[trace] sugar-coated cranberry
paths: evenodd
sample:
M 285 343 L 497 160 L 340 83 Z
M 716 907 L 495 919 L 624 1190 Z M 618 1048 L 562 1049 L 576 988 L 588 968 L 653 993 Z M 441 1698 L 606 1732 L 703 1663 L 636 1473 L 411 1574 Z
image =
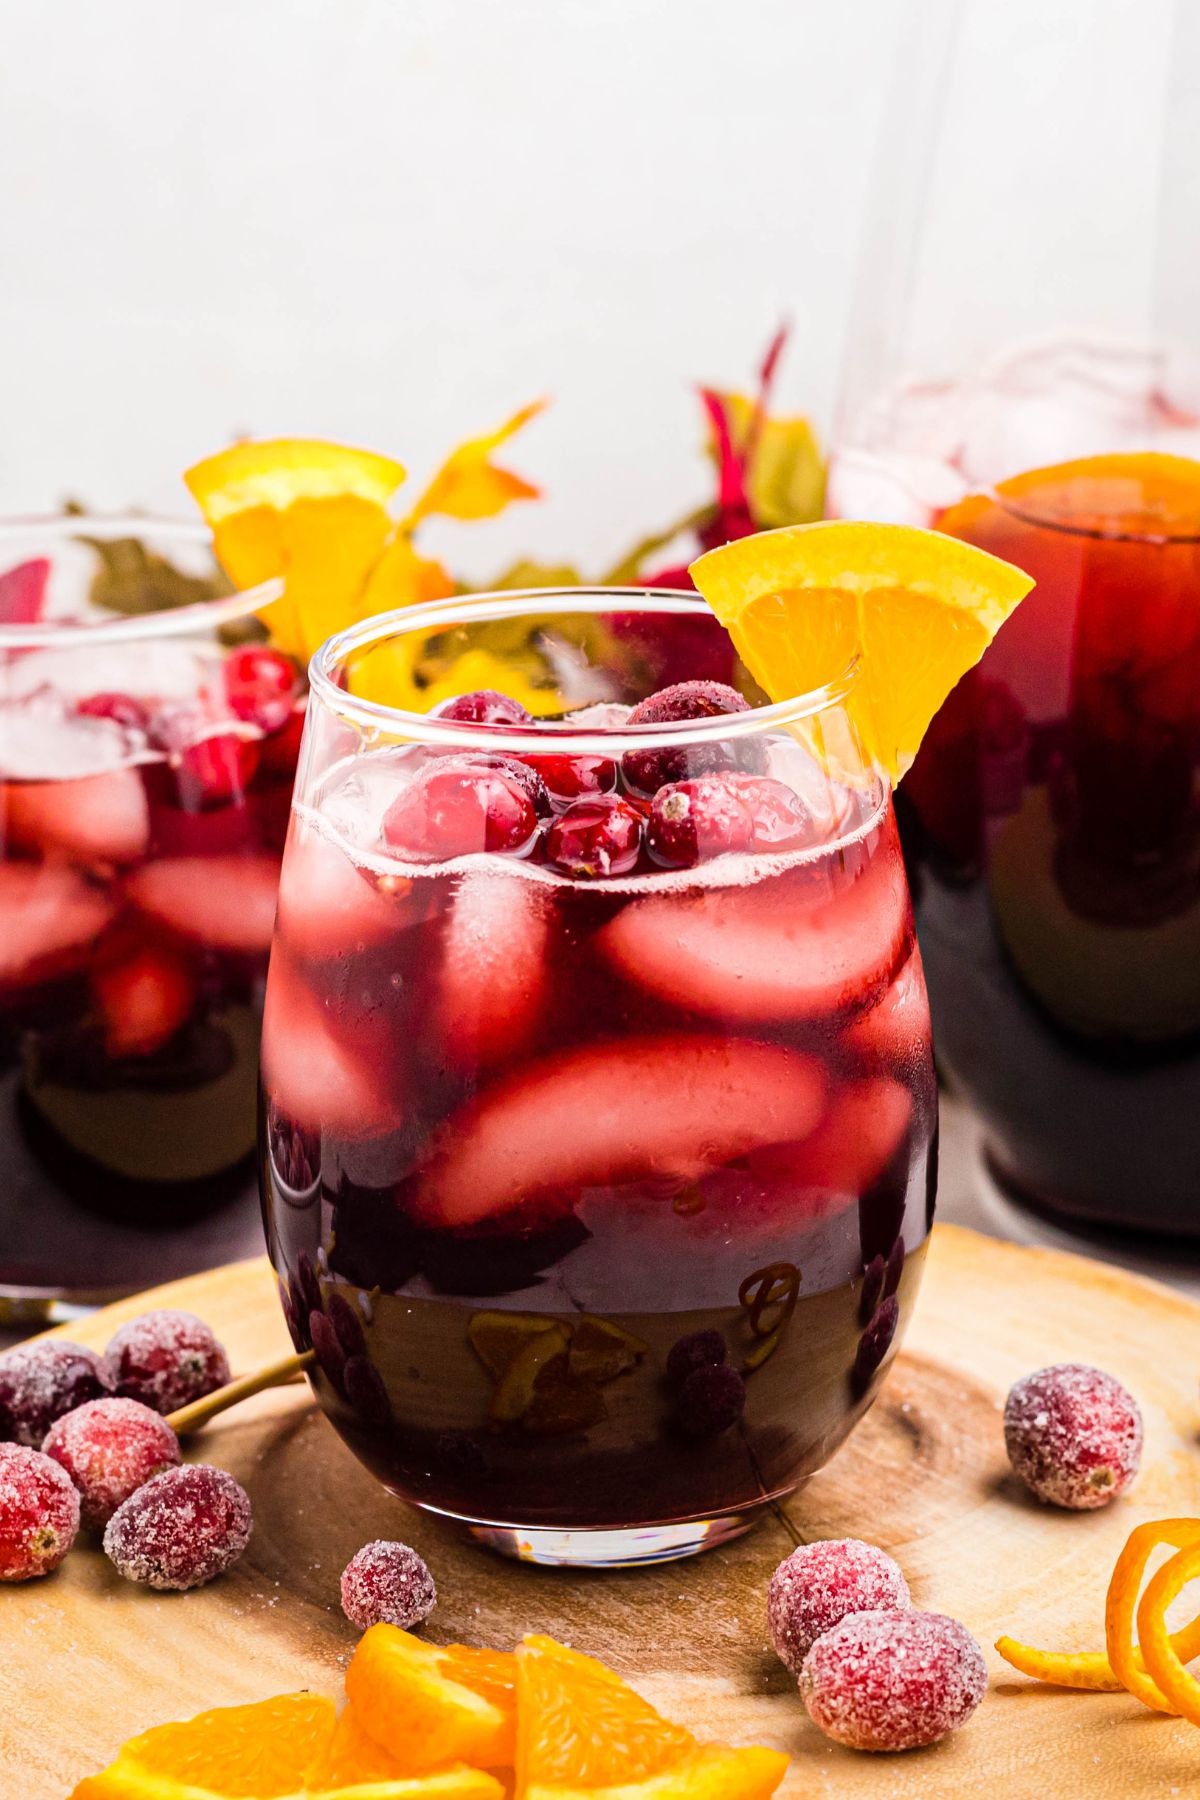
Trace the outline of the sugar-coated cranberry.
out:
M 614 794 L 600 795 L 574 801 L 550 826 L 545 839 L 546 862 L 569 876 L 592 879 L 619 876 L 629 872 L 636 866 L 641 850 L 643 823 L 639 811 L 626 800 Z
M 449 699 L 433 709 L 434 715 L 443 719 L 478 724 L 526 725 L 532 722 L 532 715 L 521 703 L 496 690 L 478 690 Z
M 107 1347 L 106 1359 L 117 1394 L 143 1403 L 160 1413 L 168 1414 L 224 1385 L 231 1378 L 227 1355 L 208 1325 L 189 1312 L 162 1308 L 139 1316 L 118 1329 Z
M 791 788 L 772 778 L 725 771 L 665 785 L 654 797 L 647 827 L 647 847 L 656 861 L 667 867 L 688 868 L 724 853 L 755 851 L 770 853 L 794 849 L 811 840 L 809 812 Z
M 230 653 L 224 661 L 222 673 L 226 699 L 231 710 L 237 717 L 267 733 L 278 732 L 288 721 L 293 709 L 296 682 L 296 668 L 291 659 L 278 650 L 265 645 L 247 645 Z
M 477 852 L 518 853 L 530 846 L 537 829 L 537 811 L 522 782 L 510 771 L 468 758 L 446 757 L 423 768 L 387 810 L 381 826 L 388 846 L 415 861 L 437 861 Z
M 149 724 L 149 712 L 144 702 L 137 698 L 123 693 L 106 691 L 82 698 L 76 704 L 76 711 L 84 716 L 109 720 L 128 730 L 146 731 Z
M 82 1523 L 90 1529 L 101 1529 L 125 1500 L 154 1475 L 181 1462 L 179 1440 L 161 1415 L 137 1401 L 114 1396 L 89 1402 L 58 1419 L 47 1434 L 43 1452 L 63 1467 L 79 1492 Z
M 742 1416 L 746 1400 L 745 1382 L 738 1372 L 727 1364 L 703 1366 L 694 1370 L 682 1383 L 676 1400 L 676 1418 L 680 1430 L 689 1437 L 706 1438 L 717 1436 L 735 1425 Z
M 49 1341 L 20 1346 L 0 1355 L 0 1438 L 38 1449 L 55 1420 L 78 1406 L 112 1392 L 112 1380 L 104 1360 L 88 1348 L 71 1343 Z
M 768 1623 L 772 1644 L 780 1660 L 797 1676 L 813 1643 L 850 1613 L 911 1608 L 911 1594 L 899 1565 L 885 1552 L 858 1539 L 816 1541 L 800 1546 L 779 1564 L 771 1578 L 768 1591 Z
M 408 1631 L 428 1617 L 436 1605 L 436 1587 L 426 1563 L 416 1551 L 402 1543 L 377 1540 L 359 1550 L 342 1572 L 340 1587 L 342 1608 L 348 1620 L 362 1631 L 382 1622 Z
M 725 1338 L 719 1330 L 708 1329 L 688 1334 L 680 1338 L 671 1346 L 666 1359 L 665 1373 L 668 1384 L 677 1391 L 697 1369 L 722 1365 L 727 1361 L 727 1348 Z
M 205 1584 L 223 1572 L 244 1552 L 252 1531 L 252 1510 L 248 1494 L 230 1474 L 209 1465 L 185 1465 L 165 1470 L 137 1489 L 114 1513 L 105 1529 L 103 1547 L 112 1564 L 125 1579 L 160 1590 L 186 1590 Z
M 552 802 L 560 808 L 581 797 L 614 792 L 617 786 L 618 771 L 615 759 L 596 755 L 547 754 L 527 758 L 529 765 L 534 768 L 544 783 Z
M 1059 1364 L 1033 1372 L 1012 1386 L 1004 1410 L 1004 1436 L 1009 1459 L 1016 1473 L 1041 1500 L 1073 1511 L 1101 1508 L 1128 1487 L 1139 1469 L 1143 1440 L 1143 1420 L 1136 1400 L 1113 1376 L 1087 1365 Z
M 0 1582 L 19 1582 L 48 1574 L 64 1559 L 76 1536 L 80 1520 L 80 1499 L 66 1471 L 54 1460 L 29 1446 L 6 1443 L 0 1445 Z
M 875 1374 L 883 1362 L 892 1343 L 899 1323 L 899 1304 L 896 1295 L 890 1295 L 881 1302 L 861 1335 L 851 1375 L 851 1385 L 855 1394 L 860 1396 L 866 1392 Z
M 664 785 L 732 766 L 761 766 L 762 749 L 754 740 L 748 739 L 736 751 L 731 743 L 718 742 L 696 745 L 625 751 L 620 768 L 627 784 L 635 793 L 650 796 Z M 665 688 L 636 704 L 629 716 L 629 725 L 644 725 L 709 718 L 749 711 L 748 703 L 736 690 L 719 682 L 687 681 Z
M 882 1752 L 915 1749 L 937 1742 L 965 1724 L 984 1696 L 987 1684 L 986 1668 L 978 1644 L 962 1624 L 942 1614 L 894 1609 L 852 1613 L 815 1640 L 800 1672 L 800 1692 L 811 1718 L 830 1739 L 853 1749 Z

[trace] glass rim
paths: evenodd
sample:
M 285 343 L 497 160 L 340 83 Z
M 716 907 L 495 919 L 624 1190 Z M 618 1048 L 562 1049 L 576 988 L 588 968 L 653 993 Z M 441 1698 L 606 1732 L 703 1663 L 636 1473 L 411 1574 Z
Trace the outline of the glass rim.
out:
M 0 624 L 0 650 L 90 645 L 197 633 L 238 621 L 277 602 L 285 592 L 284 580 L 276 578 L 222 597 L 146 613 L 80 618 L 62 618 L 27 624 Z M 0 551 L 28 539 L 31 547 L 30 561 L 37 559 L 36 540 L 50 546 L 56 542 L 91 539 L 113 541 L 125 538 L 173 539 L 212 549 L 212 533 L 205 522 L 144 513 L 58 514 L 0 517 Z
M 554 754 L 611 755 L 665 741 L 681 747 L 752 736 L 766 730 L 784 728 L 831 709 L 845 699 L 855 684 L 859 663 L 857 650 L 831 680 L 803 694 L 736 713 L 702 719 L 626 724 L 610 730 L 540 719 L 528 727 L 448 720 L 356 696 L 337 684 L 333 672 L 359 650 L 413 632 L 519 617 L 534 610 L 598 614 L 613 611 L 714 618 L 706 602 L 694 592 L 654 587 L 585 585 L 578 588 L 558 587 L 487 591 L 391 610 L 342 629 L 319 646 L 309 665 L 310 691 L 321 703 L 342 718 L 448 748 L 549 754 L 552 734 Z

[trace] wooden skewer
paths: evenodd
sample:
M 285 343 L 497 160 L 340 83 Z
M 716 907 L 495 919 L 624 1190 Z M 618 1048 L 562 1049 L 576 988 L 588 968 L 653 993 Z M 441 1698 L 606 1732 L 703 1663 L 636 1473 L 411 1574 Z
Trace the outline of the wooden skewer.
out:
M 168 1415 L 166 1421 L 179 1436 L 194 1431 L 224 1410 L 261 1391 L 295 1382 L 315 1359 L 312 1349 L 286 1357 L 266 1366 L 252 1374 L 238 1378 Z

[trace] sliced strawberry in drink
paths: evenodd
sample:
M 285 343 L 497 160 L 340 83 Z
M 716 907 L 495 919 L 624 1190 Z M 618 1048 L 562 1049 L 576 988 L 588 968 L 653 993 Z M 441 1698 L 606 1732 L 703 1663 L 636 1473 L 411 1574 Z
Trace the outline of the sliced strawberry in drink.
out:
M 48 855 L 61 854 L 82 862 L 119 863 L 137 862 L 145 853 L 149 839 L 149 809 L 142 781 L 136 769 L 125 767 L 78 779 L 12 783 L 6 788 L 7 830 L 10 843 Z
M 386 1082 L 394 1077 L 394 1069 L 365 1045 L 356 1050 L 336 1030 L 326 1005 L 308 989 L 289 961 L 277 951 L 273 956 L 267 989 L 262 1038 L 262 1076 L 273 1108 L 304 1129 L 318 1134 L 325 1131 L 352 1138 L 380 1135 L 396 1125 L 399 1106 L 388 1094 Z
M 837 1088 L 832 1095 L 828 1109 L 819 1126 L 801 1142 L 777 1143 L 751 1153 L 747 1163 L 755 1178 L 772 1182 L 786 1181 L 798 1189 L 821 1189 L 833 1194 L 855 1197 L 867 1192 L 897 1154 L 909 1129 L 913 1108 L 912 1094 L 906 1086 L 887 1077 L 875 1077 Z
M 920 956 L 915 947 L 894 980 L 873 1007 L 852 1019 L 842 1034 L 842 1045 L 868 1068 L 910 1068 L 928 1055 L 931 1037 L 930 1008 Z
M 278 860 L 262 853 L 242 856 L 178 857 L 148 863 L 131 874 L 126 885 L 126 896 L 142 913 L 184 937 L 218 949 L 248 954 L 267 952 L 272 936 L 279 872 Z
M 104 1022 L 106 1051 L 110 1057 L 148 1056 L 168 1042 L 188 1019 L 197 989 L 188 961 L 159 946 L 146 945 L 116 963 L 93 970 L 92 992 Z
M 524 1051 L 537 1025 L 544 996 L 549 897 L 544 889 L 523 878 L 472 873 L 462 879 L 446 924 L 435 1011 L 435 1030 L 456 1066 L 466 1071 L 490 1067 Z
M 35 557 L 0 573 L 0 624 L 33 624 L 42 620 L 51 567 L 50 560 Z
M 0 987 L 13 989 L 71 973 L 85 965 L 95 942 L 112 918 L 114 907 L 108 895 L 63 864 L 0 863 Z
M 280 929 L 292 952 L 316 959 L 330 958 L 378 944 L 396 930 L 399 922 L 391 890 L 379 886 L 372 872 L 359 867 L 342 848 L 297 819 L 287 846 L 277 894 Z M 406 891 L 412 886 L 408 878 L 394 877 L 394 885 Z
M 821 1118 L 825 1081 L 819 1062 L 787 1048 L 716 1036 L 662 1035 L 601 1043 L 545 1058 L 492 1087 L 448 1122 L 416 1192 L 415 1209 L 430 1225 L 466 1226 L 532 1200 L 553 1198 L 566 1212 L 586 1189 L 665 1175 L 691 1180 L 761 1145 L 806 1137 Z
M 694 897 L 659 895 L 627 904 L 599 935 L 598 944 L 622 976 L 674 1006 L 726 1020 L 760 1023 L 815 1019 L 866 1005 L 888 980 L 903 949 L 910 918 L 900 858 L 890 850 L 876 854 L 856 877 L 831 874 L 815 893 L 803 894 L 792 876 L 768 879 L 743 888 L 713 888 Z

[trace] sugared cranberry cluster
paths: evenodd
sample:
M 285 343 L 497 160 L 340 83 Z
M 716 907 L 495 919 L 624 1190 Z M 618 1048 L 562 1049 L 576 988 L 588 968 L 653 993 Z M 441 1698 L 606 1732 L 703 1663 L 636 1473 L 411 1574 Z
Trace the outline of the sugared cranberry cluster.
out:
M 741 737 L 701 745 L 628 750 L 618 759 L 596 755 L 536 754 L 519 756 L 477 751 L 442 754 L 423 768 L 385 814 L 381 831 L 388 846 L 413 861 L 437 862 L 478 851 L 532 858 L 574 879 L 606 879 L 655 868 L 688 869 L 727 852 L 783 852 L 803 845 L 811 823 L 805 805 L 788 785 L 765 774 L 765 751 L 760 737 Z M 749 711 L 746 701 L 732 688 L 715 681 L 688 681 L 661 690 L 634 706 L 626 722 L 632 727 L 719 717 Z M 535 728 L 536 722 L 521 704 L 493 691 L 479 691 L 446 702 L 437 713 L 442 719 L 498 727 Z

